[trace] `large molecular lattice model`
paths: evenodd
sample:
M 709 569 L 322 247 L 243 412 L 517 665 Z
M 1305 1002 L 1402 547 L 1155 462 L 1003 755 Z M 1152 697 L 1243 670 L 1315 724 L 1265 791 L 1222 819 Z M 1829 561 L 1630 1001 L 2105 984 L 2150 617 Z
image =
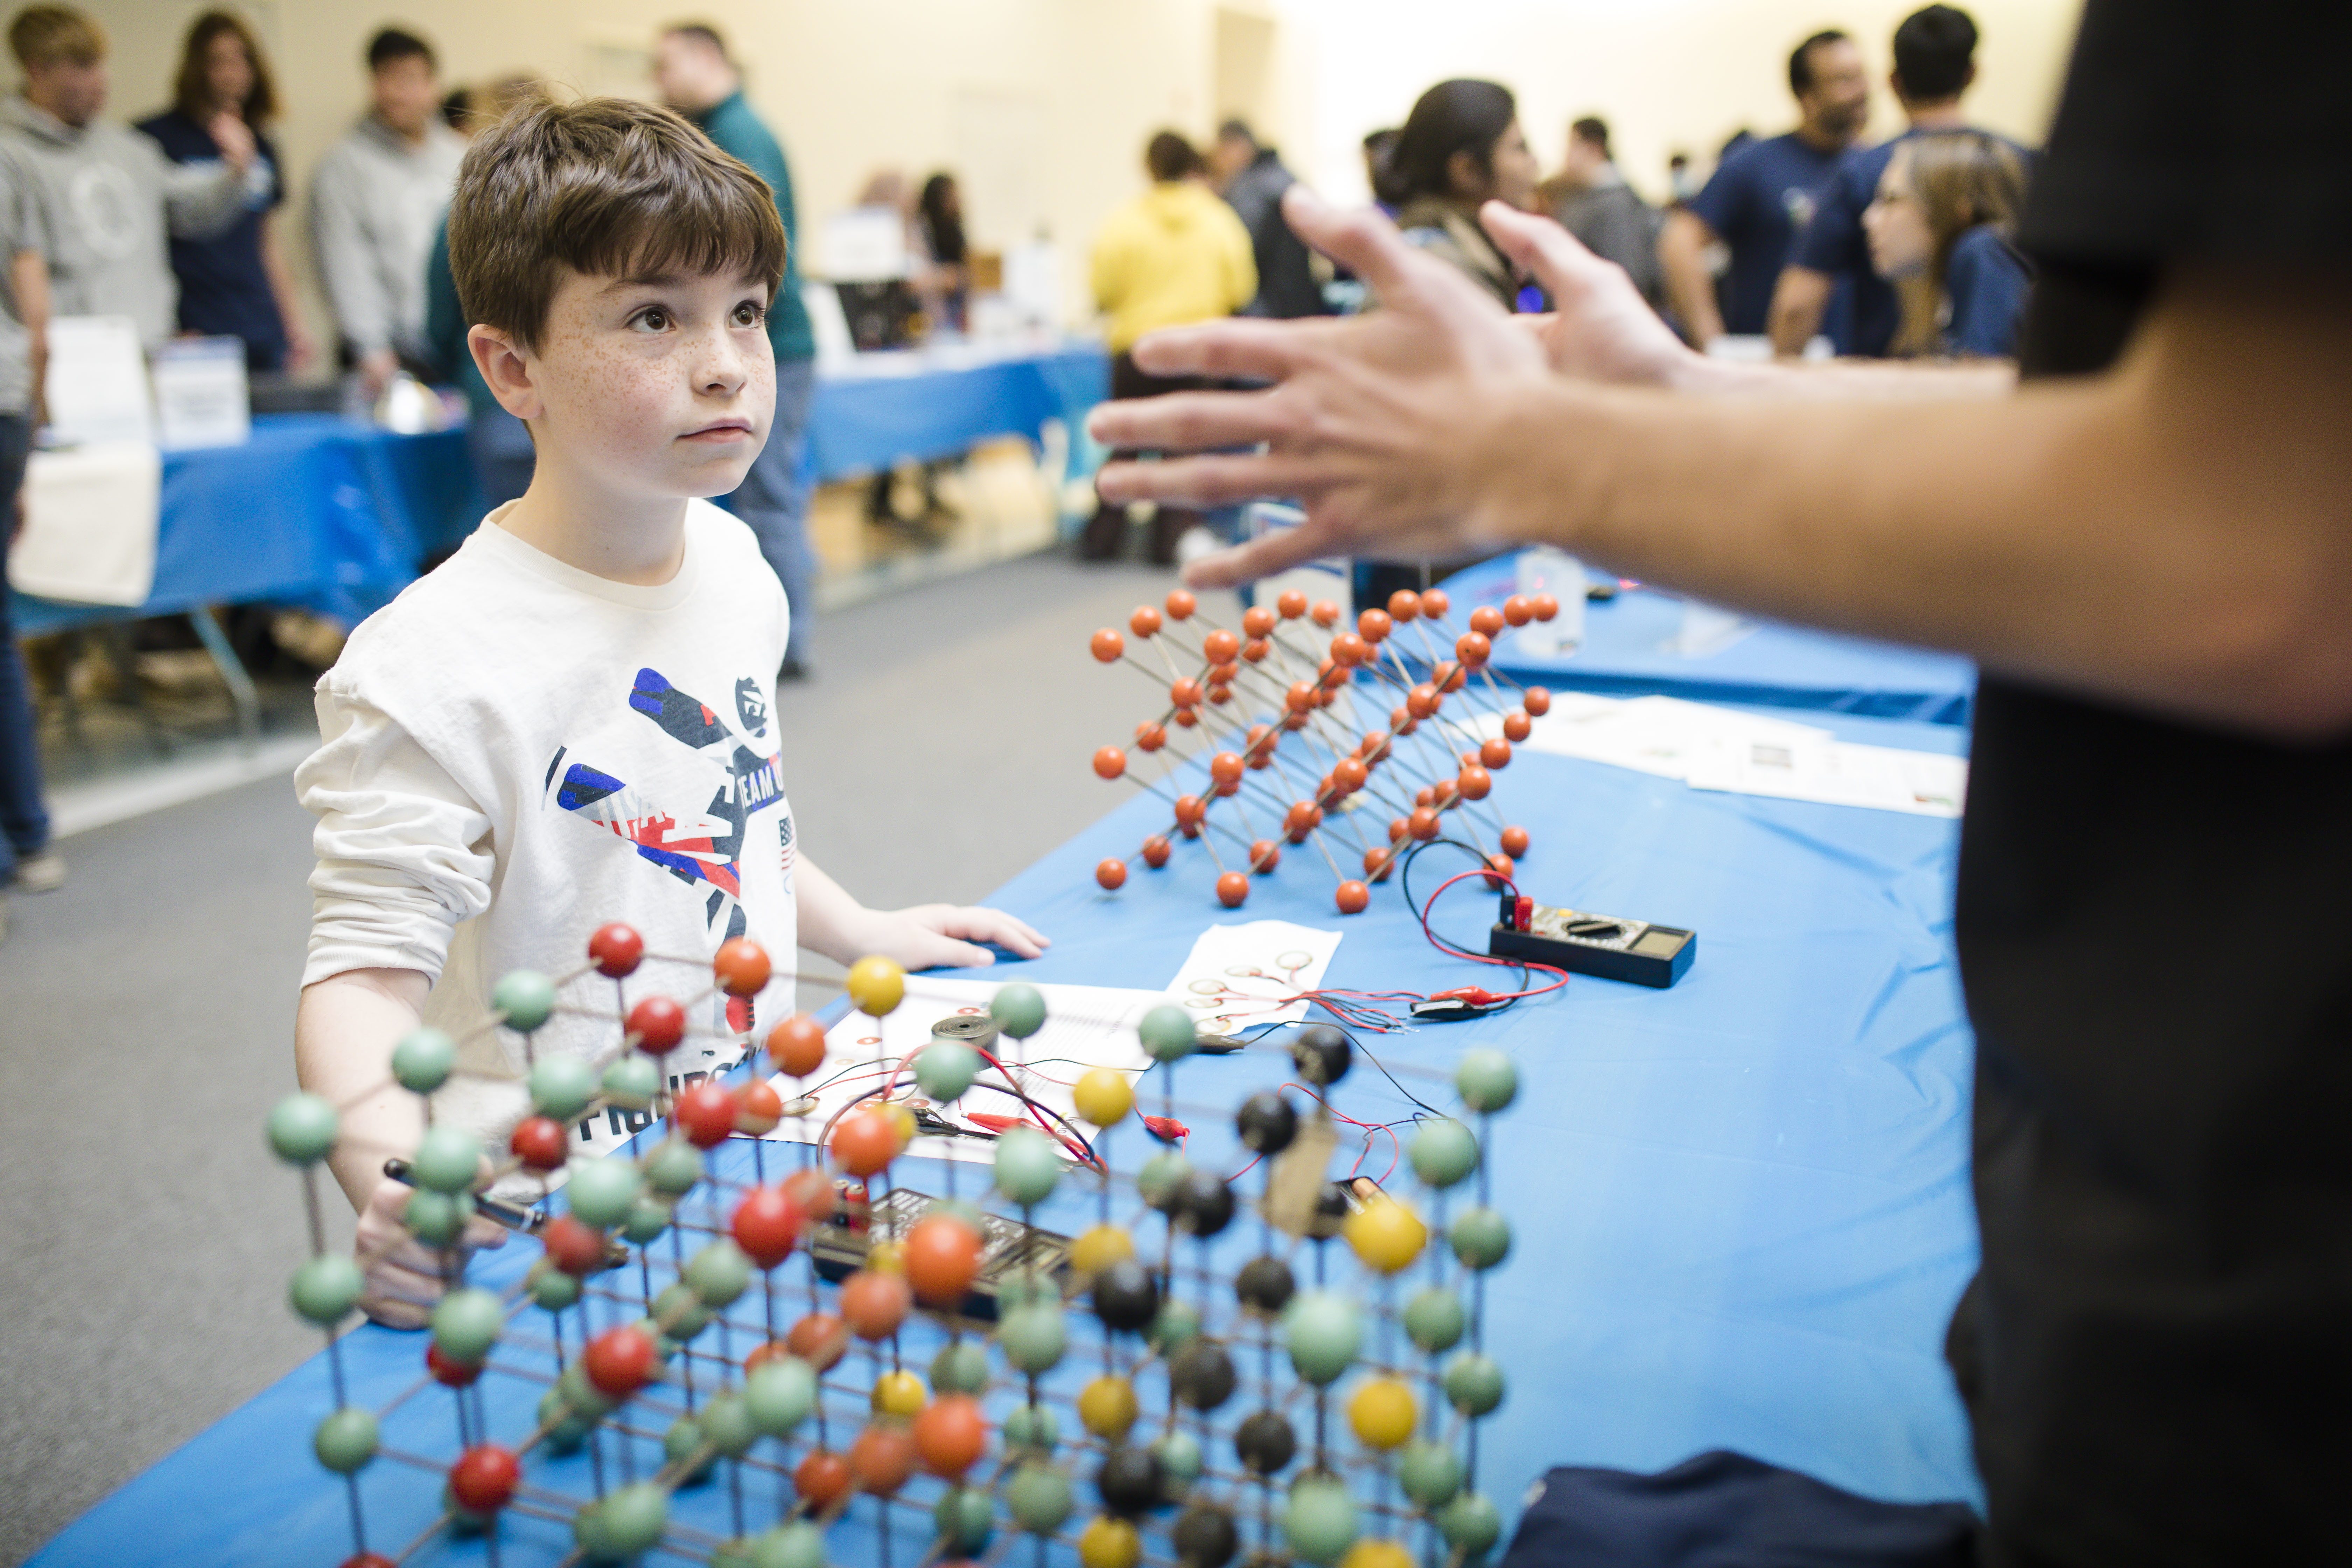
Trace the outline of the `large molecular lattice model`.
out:
M 576 974 L 506 976 L 488 1025 L 519 1037 L 532 1110 L 501 1151 L 447 1123 L 429 1123 L 404 1167 L 415 1184 L 400 1240 L 438 1251 L 450 1281 L 396 1395 L 362 1405 L 354 1381 L 383 1390 L 381 1338 L 352 1361 L 366 1259 L 327 1249 L 319 1220 L 318 1170 L 342 1136 L 338 1106 L 299 1093 L 274 1108 L 268 1138 L 308 1184 L 313 1252 L 290 1282 L 293 1310 L 326 1331 L 335 1400 L 312 1436 L 317 1459 L 347 1483 L 355 1568 L 448 1560 L 541 1564 L 672 1559 L 749 1568 L 913 1568 L 974 1562 L 1109 1568 L 1307 1563 L 1322 1568 L 1463 1568 L 1496 1545 L 1502 1518 L 1476 1484 L 1476 1423 L 1504 1399 L 1504 1372 L 1481 1346 L 1485 1275 L 1509 1253 L 1510 1226 L 1489 1202 L 1488 1121 L 1516 1096 L 1516 1069 L 1498 1051 L 1470 1050 L 1449 1075 L 1374 1063 L 1420 1110 L 1383 1125 L 1334 1109 L 1360 1046 L 1330 1026 L 1294 1027 L 1252 1048 L 1279 1076 L 1221 1111 L 1178 1100 L 1173 1078 L 1197 1039 L 1181 1007 L 1153 1007 L 1136 1025 L 1149 1069 L 1082 1068 L 1024 1056 L 1046 1013 L 1039 992 L 1017 983 L 935 1025 L 928 1043 L 899 1059 L 844 1062 L 814 1016 L 795 1014 L 765 1037 L 773 1078 L 666 1081 L 665 1060 L 715 994 L 755 995 L 771 977 L 767 954 L 739 939 L 709 963 L 650 956 L 631 929 L 601 929 Z M 467 1282 L 459 1237 L 494 1181 L 526 1173 L 560 1185 L 551 1216 L 509 1208 L 532 1259 L 499 1290 Z M 936 1195 L 896 1184 L 894 1164 L 918 1131 L 983 1136 L 941 1118 L 980 1094 L 1006 1110 L 986 1168 L 941 1159 Z M 533 1047 L 533 1035 L 574 986 L 615 996 L 613 1041 L 593 1061 Z M 402 1089 L 428 1097 L 460 1072 L 457 1041 L 426 1027 L 399 1042 L 390 1069 Z M 1341 1138 L 1385 1139 L 1423 1191 L 1409 1198 L 1332 1171 Z M 608 1157 L 566 1160 L 566 1126 L 609 1106 L 659 1119 Z M 901 1004 L 907 977 L 888 960 L 864 959 L 847 975 L 851 1001 L 876 1020 Z M 1233 1117 L 1241 1151 L 1212 1164 L 1181 1152 L 1185 1118 Z M 865 1089 L 819 1125 L 812 1091 L 845 1079 Z M 656 964 L 693 968 L 674 997 L 627 981 Z M 1449 1087 L 1462 1117 L 1429 1106 L 1394 1074 Z M 1029 1091 L 1066 1083 L 1076 1113 L 1055 1113 Z M 799 1116 L 809 1142 L 763 1138 Z M 369 1544 L 393 1519 L 403 1540 Z
M 1488 799 L 1499 772 L 1551 702 L 1544 688 L 1524 687 L 1491 668 L 1493 639 L 1506 628 L 1557 616 L 1553 595 L 1513 596 L 1502 607 L 1479 606 L 1457 633 L 1444 590 L 1401 591 L 1341 630 L 1339 605 L 1292 590 L 1244 612 L 1239 635 L 1206 621 L 1189 591 L 1133 611 L 1129 632 L 1159 655 L 1159 668 L 1137 655 L 1115 627 L 1095 631 L 1089 647 L 1098 662 L 1132 665 L 1165 692 L 1165 707 L 1134 729 L 1132 750 L 1160 762 L 1156 778 L 1118 745 L 1097 750 L 1093 768 L 1104 779 L 1128 778 L 1164 798 L 1172 815 L 1169 828 L 1146 837 L 1137 856 L 1153 870 L 1166 866 L 1178 842 L 1197 839 L 1217 868 L 1216 897 L 1228 908 L 1246 900 L 1251 876 L 1273 873 L 1284 845 L 1313 845 L 1338 881 L 1334 900 L 1341 914 L 1359 913 L 1413 844 L 1457 834 L 1506 878 L 1529 845 L 1526 828 L 1507 824 Z M 1123 887 L 1134 858 L 1102 860 L 1096 879 L 1108 890 Z M 1208 779 L 1201 793 L 1182 792 L 1182 770 L 1206 758 Z

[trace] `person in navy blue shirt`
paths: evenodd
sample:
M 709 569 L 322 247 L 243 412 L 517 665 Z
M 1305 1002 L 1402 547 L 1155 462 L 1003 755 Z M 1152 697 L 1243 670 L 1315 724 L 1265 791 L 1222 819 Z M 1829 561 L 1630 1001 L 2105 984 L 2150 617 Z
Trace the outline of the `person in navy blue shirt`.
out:
M 1866 122 L 1870 86 L 1859 50 L 1845 34 L 1826 30 L 1804 40 L 1790 58 L 1789 79 L 1802 116 L 1796 131 L 1754 142 L 1725 159 L 1700 194 L 1669 217 L 1660 236 L 1659 255 L 1670 301 L 1684 335 L 1701 350 L 1723 333 L 1762 334 L 1778 278 L 1837 168 Z M 1720 308 L 1705 256 L 1707 247 L 1719 240 L 1730 249 L 1730 267 Z
M 1778 353 L 1795 354 L 1824 326 L 1833 289 L 1842 284 L 1851 291 L 1850 324 L 1832 337 L 1839 353 L 1878 357 L 1889 354 L 1902 310 L 1895 291 L 1874 269 L 1863 224 L 1864 211 L 1874 200 L 1895 149 L 1908 136 L 1969 129 L 1960 101 L 1976 79 L 1974 58 L 1979 30 L 1967 11 L 1936 3 L 1907 16 L 1894 34 L 1890 87 L 1907 118 L 1908 129 L 1893 140 L 1851 153 L 1832 181 L 1781 275 L 1770 308 L 1767 327 Z
M 225 10 L 201 15 L 189 31 L 174 88 L 174 106 L 136 125 L 176 163 L 216 163 L 223 155 L 205 126 L 217 112 L 236 113 L 253 132 L 257 152 L 247 174 L 247 209 L 227 226 L 202 239 L 172 236 L 169 256 L 180 286 L 178 325 L 186 333 L 239 337 L 246 344 L 249 369 L 256 372 L 292 371 L 308 362 L 313 349 L 297 310 L 291 277 L 273 226 L 274 210 L 284 201 L 281 164 L 262 127 L 277 111 L 274 86 L 257 40 L 244 20 Z
M 2025 166 L 2021 155 L 1998 139 L 1981 132 L 1959 132 L 1909 137 L 1896 147 L 1863 222 L 1875 274 L 1894 283 L 1902 300 L 1902 321 L 1889 348 L 1896 356 L 1939 355 L 1975 358 L 2013 358 L 2031 276 L 2011 238 L 2025 198 Z

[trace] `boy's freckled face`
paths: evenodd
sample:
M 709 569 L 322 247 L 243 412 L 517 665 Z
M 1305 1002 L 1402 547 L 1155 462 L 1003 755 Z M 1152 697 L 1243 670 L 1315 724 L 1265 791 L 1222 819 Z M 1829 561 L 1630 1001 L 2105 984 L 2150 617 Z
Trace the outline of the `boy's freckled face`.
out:
M 542 407 L 536 431 L 543 451 L 552 445 L 616 490 L 648 497 L 711 497 L 737 489 L 770 432 L 774 401 L 774 368 L 764 321 L 768 289 L 761 279 L 697 275 L 627 279 L 568 273 L 555 293 L 531 367 Z

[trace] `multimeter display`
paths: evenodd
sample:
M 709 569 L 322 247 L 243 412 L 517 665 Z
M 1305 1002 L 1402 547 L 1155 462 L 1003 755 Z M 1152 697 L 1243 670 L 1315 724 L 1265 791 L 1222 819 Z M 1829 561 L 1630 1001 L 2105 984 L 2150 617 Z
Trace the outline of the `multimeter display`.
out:
M 1661 988 L 1670 986 L 1687 971 L 1695 958 L 1696 941 L 1694 931 L 1629 919 L 1544 906 L 1506 896 L 1504 917 L 1490 929 L 1489 953 L 1498 956 L 1526 959 L 1578 973 Z

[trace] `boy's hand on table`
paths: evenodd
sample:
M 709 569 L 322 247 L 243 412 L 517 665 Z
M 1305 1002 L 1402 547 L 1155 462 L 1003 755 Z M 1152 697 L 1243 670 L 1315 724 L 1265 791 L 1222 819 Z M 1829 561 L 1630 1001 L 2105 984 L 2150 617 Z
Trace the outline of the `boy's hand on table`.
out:
M 414 1189 L 385 1177 L 359 1213 L 353 1250 L 366 1279 L 359 1305 L 373 1321 L 392 1328 L 411 1329 L 425 1327 L 432 1309 L 447 1289 L 444 1250 L 428 1247 L 405 1234 L 401 1215 Z M 508 1232 L 477 1214 L 453 1247 L 459 1266 L 473 1251 L 504 1246 Z
M 886 955 L 910 971 L 926 968 L 984 966 L 995 963 L 995 954 L 976 943 L 995 942 L 1025 958 L 1039 958 L 1051 942 L 1024 922 L 998 910 L 930 903 L 893 911 L 873 911 L 858 952 Z

